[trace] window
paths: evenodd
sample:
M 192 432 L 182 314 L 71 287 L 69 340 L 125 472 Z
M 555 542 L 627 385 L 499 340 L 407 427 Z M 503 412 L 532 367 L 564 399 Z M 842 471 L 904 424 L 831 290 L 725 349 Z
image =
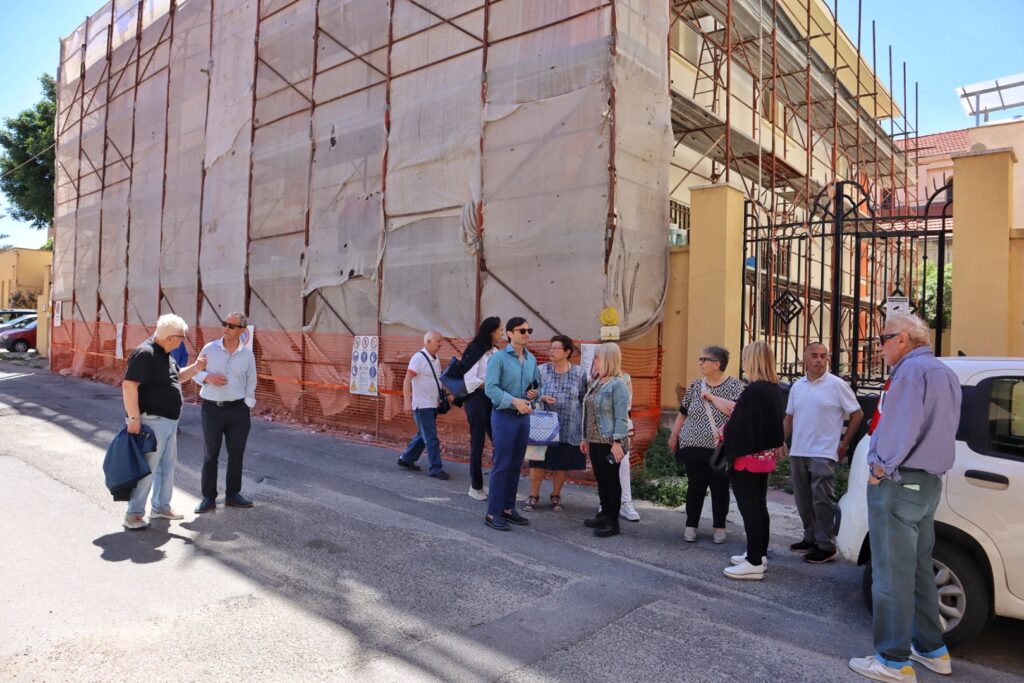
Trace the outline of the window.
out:
M 990 452 L 1014 456 L 1024 456 L 1024 378 L 998 378 L 993 380 L 988 417 L 988 431 Z

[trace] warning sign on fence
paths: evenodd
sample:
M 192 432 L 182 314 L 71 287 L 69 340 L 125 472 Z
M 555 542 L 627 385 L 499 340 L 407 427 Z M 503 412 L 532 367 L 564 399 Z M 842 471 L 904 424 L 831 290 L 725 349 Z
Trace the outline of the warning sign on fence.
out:
M 350 384 L 350 393 L 359 395 L 378 396 L 378 370 L 379 338 L 375 336 L 355 336 L 353 345 Z

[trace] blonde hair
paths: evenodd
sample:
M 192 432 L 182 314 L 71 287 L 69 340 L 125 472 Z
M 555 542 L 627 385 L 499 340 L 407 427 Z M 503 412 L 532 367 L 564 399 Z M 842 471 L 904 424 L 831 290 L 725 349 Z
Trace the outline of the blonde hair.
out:
M 763 341 L 755 341 L 744 347 L 741 353 L 741 366 L 744 373 L 749 377 L 750 381 L 757 381 L 762 380 L 775 384 L 779 382 L 775 367 L 775 359 L 770 347 Z
M 602 376 L 622 376 L 622 356 L 620 347 L 615 343 L 604 343 L 597 348 L 595 353 L 595 357 L 601 360 Z

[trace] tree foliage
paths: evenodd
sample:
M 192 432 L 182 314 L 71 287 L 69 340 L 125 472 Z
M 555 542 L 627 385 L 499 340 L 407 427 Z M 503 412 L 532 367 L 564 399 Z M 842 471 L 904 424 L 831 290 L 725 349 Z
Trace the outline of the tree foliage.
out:
M 937 265 L 932 261 L 928 261 L 925 265 L 923 275 L 923 309 L 919 312 L 930 327 L 934 328 L 937 311 L 937 306 L 939 278 Z M 942 280 L 943 294 L 943 309 L 942 313 L 943 329 L 949 329 L 951 320 L 952 302 L 953 291 L 952 293 L 953 264 L 950 262 L 945 264 Z
M 54 180 L 55 154 L 52 146 L 54 142 L 55 98 L 55 82 L 51 76 L 44 74 L 40 79 L 44 96 L 37 104 L 14 117 L 6 119 L 0 129 L 0 175 L 4 176 L 0 182 L 0 189 L 8 198 L 10 215 L 17 220 L 27 222 L 37 229 L 46 228 L 52 223 L 54 203 Z

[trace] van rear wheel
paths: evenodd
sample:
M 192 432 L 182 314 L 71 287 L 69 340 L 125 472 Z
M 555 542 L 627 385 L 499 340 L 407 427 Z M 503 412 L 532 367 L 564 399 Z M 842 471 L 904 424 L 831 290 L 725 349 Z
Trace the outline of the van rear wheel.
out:
M 942 540 L 937 540 L 933 553 L 940 622 L 944 632 L 943 638 L 948 646 L 955 646 L 973 639 L 983 629 L 991 614 L 991 597 L 985 580 L 972 558 L 956 545 Z M 872 595 L 872 571 L 870 560 L 865 566 L 862 582 L 862 594 L 869 612 L 873 612 Z

